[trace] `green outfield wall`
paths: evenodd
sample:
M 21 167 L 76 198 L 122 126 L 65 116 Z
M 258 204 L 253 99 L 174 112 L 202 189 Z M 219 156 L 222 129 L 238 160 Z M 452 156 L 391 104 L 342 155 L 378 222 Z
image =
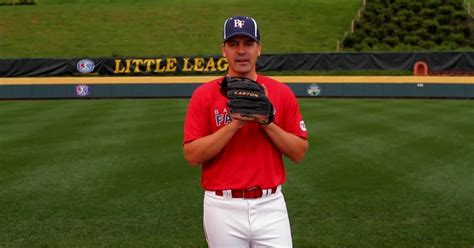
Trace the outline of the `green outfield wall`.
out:
M 162 97 L 190 97 L 192 93 L 199 85 L 217 77 L 205 76 L 203 77 L 88 77 L 28 78 L 0 78 L 0 99 L 65 99 L 112 98 L 139 98 Z M 287 84 L 298 97 L 401 97 L 428 98 L 474 98 L 474 77 L 434 77 L 394 76 L 390 77 L 372 76 L 354 76 L 350 77 L 338 76 L 293 76 L 289 77 L 282 76 L 274 78 Z

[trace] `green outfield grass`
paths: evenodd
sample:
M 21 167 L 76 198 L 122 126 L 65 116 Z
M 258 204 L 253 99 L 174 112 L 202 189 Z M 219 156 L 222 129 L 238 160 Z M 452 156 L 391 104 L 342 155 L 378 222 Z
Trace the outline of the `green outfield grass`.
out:
M 203 193 L 199 186 L 200 169 L 189 167 L 183 158 L 181 149 L 182 125 L 188 99 L 131 99 L 127 100 L 106 100 L 0 101 L 0 247 L 205 247 L 201 216 Z M 287 163 L 288 181 L 284 188 L 291 221 L 295 247 L 472 247 L 474 243 L 473 225 L 474 221 L 474 120 L 474 102 L 468 100 L 336 99 L 299 99 L 310 135 L 310 149 L 304 161 L 297 165 Z
M 240 14 L 256 17 L 260 27 L 264 53 L 278 53 L 332 51 L 336 51 L 336 41 L 342 38 L 357 10 L 362 4 L 362 0 L 329 0 L 297 1 L 277 0 L 273 1 L 257 0 L 230 1 L 210 0 L 205 1 L 195 0 L 162 0 L 158 1 L 152 0 L 38 0 L 37 6 L 0 7 L 0 58 L 51 58 L 118 56 L 197 55 L 210 55 L 219 54 L 223 23 L 228 16 Z

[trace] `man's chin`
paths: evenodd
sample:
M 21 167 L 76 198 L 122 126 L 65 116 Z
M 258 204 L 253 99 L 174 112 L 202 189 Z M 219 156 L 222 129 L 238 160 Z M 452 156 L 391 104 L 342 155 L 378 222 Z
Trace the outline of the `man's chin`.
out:
M 235 69 L 236 72 L 240 74 L 246 74 L 250 72 L 251 72 L 252 68 L 253 67 L 247 66 L 237 66 Z

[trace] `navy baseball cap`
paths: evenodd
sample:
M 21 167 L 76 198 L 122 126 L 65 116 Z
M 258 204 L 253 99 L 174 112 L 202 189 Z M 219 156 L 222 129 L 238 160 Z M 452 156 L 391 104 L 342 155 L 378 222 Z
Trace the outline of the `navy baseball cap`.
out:
M 244 35 L 250 37 L 258 42 L 260 41 L 260 36 L 258 27 L 256 22 L 253 18 L 245 16 L 235 16 L 227 19 L 224 23 L 223 41 L 225 42 L 230 38 L 236 35 Z

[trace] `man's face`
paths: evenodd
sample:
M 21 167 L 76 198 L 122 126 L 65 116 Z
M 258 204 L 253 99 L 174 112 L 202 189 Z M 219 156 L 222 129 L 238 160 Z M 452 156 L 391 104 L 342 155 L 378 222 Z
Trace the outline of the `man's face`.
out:
M 261 48 L 260 44 L 253 39 L 247 36 L 243 35 L 238 35 L 229 39 L 223 44 L 222 49 L 223 56 L 226 57 L 229 65 L 229 76 L 245 76 L 247 77 L 256 75 L 256 63 L 257 59 L 260 54 Z

